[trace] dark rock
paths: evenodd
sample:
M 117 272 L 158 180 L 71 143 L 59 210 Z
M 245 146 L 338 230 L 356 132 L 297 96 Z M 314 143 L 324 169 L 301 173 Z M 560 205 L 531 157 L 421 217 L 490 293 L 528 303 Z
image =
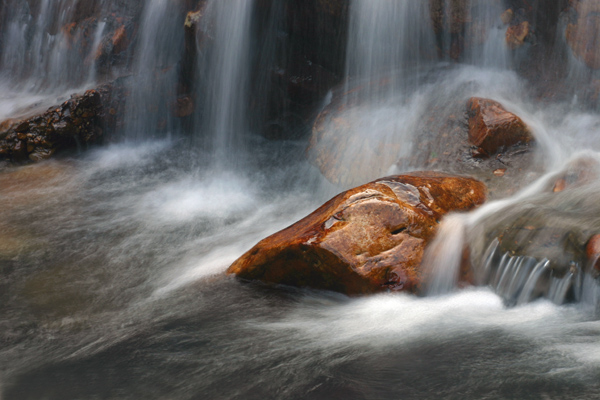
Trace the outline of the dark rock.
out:
M 181 118 L 189 116 L 193 114 L 194 110 L 194 102 L 190 96 L 181 96 L 176 99 L 176 101 L 174 109 L 174 113 L 176 117 Z
M 253 117 L 252 125 L 272 139 L 303 137 L 309 134 L 315 115 L 314 109 L 318 108 L 327 92 L 342 81 L 345 71 L 345 58 L 349 17 L 349 0 L 308 0 L 300 2 L 293 0 L 262 0 L 256 2 L 258 34 L 255 40 L 259 43 L 269 43 L 263 49 L 265 53 L 257 55 L 253 73 L 256 77 L 252 90 L 261 101 L 253 101 L 250 105 Z
M 418 172 L 410 174 L 383 178 L 339 194 L 310 215 L 287 228 L 263 240 L 239 259 L 228 269 L 228 273 L 235 274 L 241 278 L 288 285 L 338 291 L 350 295 L 364 294 L 388 290 L 415 292 L 420 288 L 424 273 L 420 268 L 425 246 L 433 237 L 441 217 L 448 212 L 469 210 L 484 202 L 486 195 L 485 185 L 473 179 L 432 172 Z

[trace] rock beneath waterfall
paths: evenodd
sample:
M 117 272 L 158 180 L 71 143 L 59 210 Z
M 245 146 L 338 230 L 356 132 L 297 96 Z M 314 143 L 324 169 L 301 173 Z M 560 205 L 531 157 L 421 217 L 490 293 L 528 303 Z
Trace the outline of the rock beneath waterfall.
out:
M 420 268 L 425 246 L 433 237 L 441 217 L 451 211 L 464 211 L 472 209 L 485 201 L 486 189 L 484 184 L 474 179 L 432 172 L 416 172 L 410 174 L 383 178 L 339 194 L 308 216 L 287 228 L 263 240 L 231 265 L 228 272 L 244 279 L 257 280 L 271 283 L 338 291 L 350 295 L 364 294 L 388 290 L 414 292 L 419 290 L 424 274 Z
M 527 125 L 516 115 L 508 111 L 499 103 L 493 100 L 483 98 L 471 97 L 467 103 L 467 112 L 469 119 L 469 142 L 477 148 L 473 154 L 482 157 L 488 157 L 497 153 L 503 149 L 518 144 L 528 144 L 534 139 Z
M 567 42 L 576 58 L 585 63 L 589 68 L 596 69 L 600 68 L 600 52 L 599 48 L 600 26 L 600 1 L 594 0 L 581 0 L 572 2 L 577 15 L 576 19 L 566 27 L 565 34 Z

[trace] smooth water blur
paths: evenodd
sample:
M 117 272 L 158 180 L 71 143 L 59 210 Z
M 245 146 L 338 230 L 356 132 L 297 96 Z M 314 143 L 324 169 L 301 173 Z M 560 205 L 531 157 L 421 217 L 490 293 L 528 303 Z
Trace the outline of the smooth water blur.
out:
M 248 125 L 247 105 L 249 100 L 250 77 L 250 29 L 254 0 L 235 0 L 229 1 L 209 0 L 205 10 L 206 14 L 202 21 L 201 34 L 211 37 L 213 41 L 210 51 L 199 51 L 199 64 L 198 73 L 204 95 L 199 114 L 201 119 L 198 124 L 202 132 L 208 132 L 207 148 L 216 153 L 216 161 L 229 165 L 237 162 L 245 146 L 243 141 Z
M 140 141 L 152 138 L 159 132 L 172 132 L 178 127 L 172 111 L 172 105 L 165 102 L 177 86 L 179 70 L 178 65 L 183 53 L 183 30 L 181 24 L 180 12 L 177 7 L 173 7 L 169 0 L 148 0 L 144 6 L 139 29 L 139 39 L 137 45 L 134 66 L 134 79 L 130 80 L 129 87 L 130 95 L 126 101 L 125 132 L 124 136 L 128 139 Z
M 394 71 L 410 67 L 417 68 L 426 68 L 434 58 L 435 40 L 429 22 L 429 5 L 425 2 L 418 2 L 409 0 L 385 1 L 353 0 L 351 4 L 351 11 L 346 62 L 346 74 L 348 78 L 373 81 L 377 77 L 389 77 L 383 88 L 370 87 L 361 93 L 361 97 L 385 99 L 396 96 L 408 86 L 409 79 L 401 75 L 390 75 Z M 369 82 L 368 86 L 374 85 Z

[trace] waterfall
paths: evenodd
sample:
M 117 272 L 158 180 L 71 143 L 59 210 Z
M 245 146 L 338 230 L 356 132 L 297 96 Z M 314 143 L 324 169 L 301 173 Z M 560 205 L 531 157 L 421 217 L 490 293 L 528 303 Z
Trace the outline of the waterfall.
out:
M 0 58 L 0 70 L 4 76 L 0 76 L 4 80 L 10 79 L 12 85 L 18 86 L 20 90 L 32 92 L 64 90 L 76 88 L 81 85 L 93 83 L 89 73 L 93 68 L 94 58 L 100 44 L 100 40 L 105 24 L 97 18 L 91 18 L 74 23 L 77 7 L 85 7 L 84 0 L 43 0 L 31 3 L 24 0 L 7 0 L 3 6 L 6 14 L 1 29 L 2 44 Z M 103 9 L 109 2 L 105 0 L 97 2 L 96 7 Z
M 208 37 L 211 42 L 205 51 L 199 51 L 198 70 L 202 96 L 199 126 L 208 149 L 213 152 L 217 162 L 236 163 L 240 156 L 234 152 L 243 148 L 243 140 L 248 123 L 247 109 L 250 80 L 250 32 L 253 0 L 234 0 L 230 1 L 210 0 L 206 6 L 199 33 Z
M 435 44 L 433 32 L 430 25 L 429 7 L 426 1 L 413 1 L 409 0 L 387 1 L 353 0 L 351 4 L 350 26 L 346 62 L 346 76 L 351 79 L 366 80 L 367 90 L 361 92 L 365 99 L 373 100 L 373 96 L 382 99 L 388 99 L 406 89 L 409 84 L 414 88 L 413 76 L 408 77 L 406 70 L 424 68 L 435 58 Z M 377 82 L 378 77 L 386 82 Z

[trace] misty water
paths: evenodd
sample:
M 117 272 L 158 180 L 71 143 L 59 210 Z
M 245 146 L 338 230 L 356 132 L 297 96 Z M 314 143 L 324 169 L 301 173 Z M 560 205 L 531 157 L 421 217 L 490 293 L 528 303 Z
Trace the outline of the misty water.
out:
M 307 139 L 268 141 L 250 127 L 246 106 L 251 78 L 247 70 L 252 1 L 208 1 L 206 27 L 215 42 L 212 50 L 198 54 L 197 67 L 205 97 L 198 103 L 193 138 L 183 133 L 177 121 L 168 119 L 164 136 L 152 131 L 163 111 L 148 115 L 139 105 L 153 96 L 164 96 L 177 84 L 174 69 L 167 68 L 181 56 L 181 33 L 166 0 L 145 1 L 131 87 L 133 102 L 128 105 L 129 122 L 120 142 L 35 164 L 0 167 L 0 399 L 466 399 L 596 399 L 600 390 L 600 305 L 597 279 L 583 273 L 585 266 L 553 283 L 551 292 L 539 297 L 532 294 L 548 260 L 500 254 L 494 242 L 486 243 L 481 229 L 526 209 L 542 210 L 584 230 L 600 228 L 600 181 L 550 197 L 546 190 L 551 181 L 576 160 L 600 159 L 600 114 L 580 107 L 577 99 L 542 106 L 526 91 L 523 79 L 512 70 L 498 22 L 497 5 L 483 11 L 493 28 L 488 41 L 458 65 L 432 54 L 416 52 L 404 42 L 417 37 L 422 48 L 435 48 L 434 36 L 422 28 L 427 11 L 411 1 L 383 2 L 352 1 L 346 71 L 348 82 L 373 81 L 392 70 L 392 83 L 383 90 L 369 83 L 359 97 L 349 100 L 342 116 L 353 122 L 347 132 L 350 142 L 340 160 L 361 165 L 360 175 L 346 176 L 338 186 L 329 182 L 306 159 Z M 337 293 L 240 281 L 224 273 L 230 264 L 261 239 L 292 224 L 344 189 L 384 175 L 428 167 L 396 161 L 413 153 L 413 136 L 426 110 L 473 96 L 488 97 L 500 101 L 532 127 L 537 141 L 535 164 L 525 175 L 527 184 L 511 196 L 491 201 L 472 213 L 448 216 L 425 259 L 430 272 L 429 295 L 387 294 L 351 298 Z M 14 23 L 0 28 L 5 38 L 0 66 L 0 120 L 42 110 L 98 83 L 96 72 L 61 53 L 61 33 L 46 35 L 50 21 L 28 17 L 28 11 L 14 6 Z M 472 243 L 481 286 L 457 288 L 455 274 L 464 242 Z M 77 1 L 41 1 L 47 16 L 65 22 Z M 401 151 L 369 160 L 359 150 L 375 140 L 382 149 L 400 141 Z M 118 2 L 100 1 L 101 8 L 112 11 Z M 573 65 L 572 79 L 584 78 Z M 320 104 L 326 106 L 335 94 L 331 93 Z M 166 70 L 157 78 L 156 69 Z

